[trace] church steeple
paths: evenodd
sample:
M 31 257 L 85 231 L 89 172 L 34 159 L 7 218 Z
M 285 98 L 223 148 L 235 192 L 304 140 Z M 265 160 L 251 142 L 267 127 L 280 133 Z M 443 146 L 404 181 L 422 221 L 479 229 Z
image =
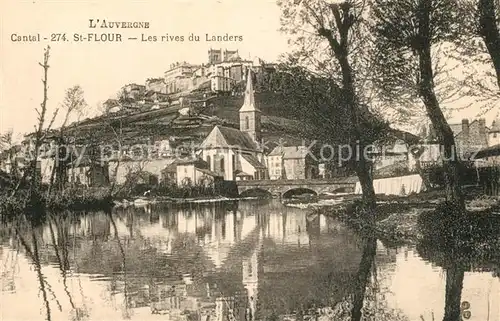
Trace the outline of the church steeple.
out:
M 243 106 L 239 109 L 240 127 L 240 131 L 248 133 L 252 138 L 256 142 L 260 143 L 261 137 L 261 111 L 256 107 L 253 87 L 252 76 L 252 72 L 249 68 L 247 75 L 247 80 L 244 101 Z

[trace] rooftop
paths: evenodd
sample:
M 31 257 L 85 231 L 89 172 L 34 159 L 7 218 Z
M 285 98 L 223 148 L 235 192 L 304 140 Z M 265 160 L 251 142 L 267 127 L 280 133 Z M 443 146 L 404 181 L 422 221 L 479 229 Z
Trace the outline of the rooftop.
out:
M 306 157 L 308 153 L 308 148 L 304 146 L 292 146 L 286 147 L 282 146 L 278 146 L 268 155 L 271 156 L 283 156 L 284 159 L 302 159 Z
M 248 134 L 241 131 L 237 129 L 223 126 L 215 126 L 212 131 L 202 144 L 200 148 L 240 148 L 245 150 L 249 150 L 256 151 L 258 148 L 256 144 Z

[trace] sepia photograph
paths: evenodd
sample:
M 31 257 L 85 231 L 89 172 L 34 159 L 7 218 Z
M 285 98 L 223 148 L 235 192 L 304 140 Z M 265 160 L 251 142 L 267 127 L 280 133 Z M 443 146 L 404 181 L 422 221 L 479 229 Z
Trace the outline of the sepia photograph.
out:
M 75 1 L 1 0 L 0 13 L 0 321 L 104 321 L 127 320 L 218 321 L 500 321 L 500 0 L 81 0 Z

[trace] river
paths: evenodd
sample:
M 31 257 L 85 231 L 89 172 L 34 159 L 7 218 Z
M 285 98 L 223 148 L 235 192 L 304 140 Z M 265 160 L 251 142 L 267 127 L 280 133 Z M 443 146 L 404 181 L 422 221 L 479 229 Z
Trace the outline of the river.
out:
M 117 209 L 110 213 L 103 212 L 49 216 L 37 224 L 21 221 L 15 224 L 4 224 L 0 230 L 1 283 L 0 306 L 0 320 L 168 320 L 308 320 L 315 313 L 320 320 L 345 320 L 356 302 L 362 302 L 366 320 L 442 320 L 446 306 L 445 302 L 446 274 L 436 253 L 409 246 L 392 247 L 378 240 L 365 240 L 334 219 L 320 215 L 310 215 L 303 209 L 286 207 L 276 200 L 256 200 L 227 203 L 171 205 L 137 208 Z M 494 269 L 472 267 L 462 271 L 461 303 L 469 310 L 462 312 L 469 320 L 486 321 L 500 321 L 500 279 Z

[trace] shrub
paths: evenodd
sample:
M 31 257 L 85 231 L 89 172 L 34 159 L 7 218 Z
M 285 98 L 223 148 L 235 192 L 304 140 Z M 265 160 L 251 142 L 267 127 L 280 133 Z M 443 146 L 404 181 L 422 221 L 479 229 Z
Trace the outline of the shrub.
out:
M 460 168 L 459 169 L 460 177 L 462 185 L 473 185 L 478 183 L 478 179 L 477 170 L 473 163 L 469 162 L 463 162 L 459 164 Z M 429 167 L 427 167 L 424 171 L 427 176 L 432 187 L 445 187 L 444 171 L 444 167 L 440 164 L 436 164 Z

